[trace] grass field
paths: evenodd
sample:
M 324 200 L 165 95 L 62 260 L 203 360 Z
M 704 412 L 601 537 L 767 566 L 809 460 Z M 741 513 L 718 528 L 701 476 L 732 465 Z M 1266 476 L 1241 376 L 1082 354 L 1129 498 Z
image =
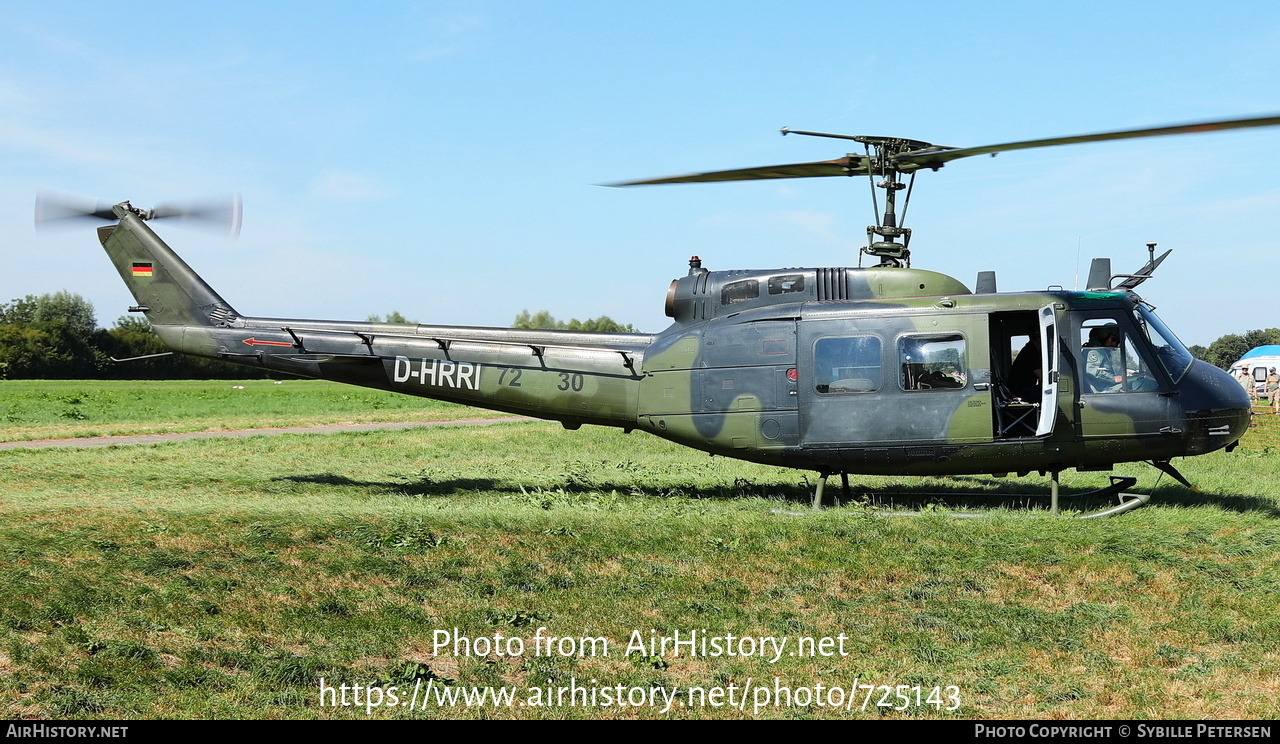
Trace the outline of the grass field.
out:
M 810 474 L 708 457 L 644 435 L 588 427 L 574 433 L 540 421 L 486 427 L 202 440 L 142 446 L 0 451 L 0 709 L 6 717 L 69 718 L 579 718 L 1272 718 L 1280 690 L 1280 569 L 1280 457 L 1267 448 L 1243 448 L 1178 463 L 1201 495 L 1161 479 L 1153 505 L 1112 520 L 1079 521 L 1038 511 L 1002 510 L 1002 490 L 1044 491 L 1046 479 L 854 479 L 858 492 L 897 493 L 894 504 L 925 508 L 924 517 L 894 517 L 863 503 L 809 513 Z M 438 703 L 422 709 L 321 706 L 319 679 L 329 684 L 460 692 L 478 686 L 512 688 L 520 705 Z M 624 653 L 633 631 L 645 639 L 704 630 L 711 636 L 773 637 L 788 642 L 780 658 Z M 533 702 L 531 688 L 716 689 L 739 696 L 751 684 L 742 709 L 730 698 L 678 698 L 685 705 L 577 705 Z M 525 651 L 509 655 L 435 646 L 437 630 L 474 638 L 519 637 Z M 609 639 L 609 654 L 534 652 L 540 626 L 556 637 Z M 310 397 L 308 417 L 358 416 L 342 396 L 368 394 L 334 387 Z M 961 493 L 992 493 L 988 519 L 961 520 L 945 515 Z M 150 421 L 98 422 L 98 426 L 210 425 L 207 413 L 155 411 Z M 803 638 L 832 639 L 828 655 L 789 656 Z M 862 685 L 904 686 L 910 706 L 877 688 L 865 711 Z M 43 419 L 9 401 L 26 427 L 81 425 Z M 1105 474 L 1063 476 L 1068 491 L 1096 487 Z M 1156 483 L 1155 470 L 1136 463 L 1116 470 L 1141 476 L 1139 491 Z M 855 689 L 851 707 L 830 707 L 832 688 Z
M 0 441 L 20 441 L 53 438 L 280 427 L 312 424 L 421 421 L 474 417 L 477 409 L 420 398 L 314 380 L 291 379 L 278 382 L 270 380 L 224 381 L 52 381 L 38 380 L 0 381 Z

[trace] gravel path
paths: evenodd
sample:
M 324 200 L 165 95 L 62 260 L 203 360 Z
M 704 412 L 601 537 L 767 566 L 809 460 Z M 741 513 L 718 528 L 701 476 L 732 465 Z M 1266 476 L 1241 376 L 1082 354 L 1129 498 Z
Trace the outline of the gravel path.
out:
M 519 417 L 481 418 L 417 422 L 342 424 L 218 431 L 211 431 L 53 439 L 7 442 L 0 443 L 0 450 L 34 448 L 67 447 L 79 448 L 152 443 L 193 439 L 264 436 L 292 433 L 329 434 L 343 432 L 406 429 L 420 427 L 461 426 L 479 426 L 510 422 L 532 420 Z

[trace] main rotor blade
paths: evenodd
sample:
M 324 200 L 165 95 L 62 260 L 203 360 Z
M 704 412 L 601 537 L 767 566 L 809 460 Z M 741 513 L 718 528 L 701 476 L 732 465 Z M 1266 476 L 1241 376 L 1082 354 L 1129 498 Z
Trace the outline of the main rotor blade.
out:
M 935 167 L 960 158 L 1016 150 L 1090 142 L 1225 130 L 1280 125 L 1280 115 L 1254 118 L 1203 122 L 1161 127 L 1032 140 L 979 147 L 964 148 L 922 153 L 904 153 L 893 158 L 894 163 L 900 167 L 904 165 L 914 165 L 924 167 Z
M 699 173 L 670 177 L 604 184 L 613 187 L 682 183 L 731 181 L 810 177 L 867 175 L 867 157 L 851 155 L 836 160 L 758 167 Z

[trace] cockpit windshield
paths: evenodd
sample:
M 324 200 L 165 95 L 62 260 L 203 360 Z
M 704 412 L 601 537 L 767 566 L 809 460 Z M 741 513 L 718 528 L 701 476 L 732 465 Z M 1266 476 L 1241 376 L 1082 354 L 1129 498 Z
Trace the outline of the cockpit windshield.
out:
M 1147 336 L 1161 364 L 1175 383 L 1179 382 L 1193 361 L 1193 356 L 1153 312 L 1143 305 L 1138 305 L 1134 314 L 1137 325 Z

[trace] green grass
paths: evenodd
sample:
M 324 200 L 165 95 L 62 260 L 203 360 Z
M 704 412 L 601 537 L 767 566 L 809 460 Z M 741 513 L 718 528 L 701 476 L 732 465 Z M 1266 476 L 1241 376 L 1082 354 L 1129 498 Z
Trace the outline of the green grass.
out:
M 476 409 L 415 397 L 321 381 L 294 379 L 281 381 L 263 380 L 231 381 L 60 381 L 38 380 L 0 381 L 0 441 L 22 441 L 35 439 L 273 427 L 331 423 L 423 421 L 477 416 Z
M 525 421 L 493 427 L 248 438 L 78 450 L 0 451 L 0 709 L 9 717 L 133 718 L 142 717 L 363 718 L 365 710 L 319 707 L 318 684 L 505 685 L 520 689 L 577 684 L 648 686 L 805 685 L 956 685 L 962 704 L 955 712 L 834 710 L 812 704 L 762 707 L 758 717 L 1167 718 L 1273 718 L 1280 670 L 1280 621 L 1274 611 L 1280 538 L 1278 457 L 1265 452 L 1218 453 L 1178 464 L 1203 495 L 1161 479 L 1155 504 L 1116 519 L 1087 521 L 1001 508 L 1007 490 L 1045 491 L 1046 479 L 854 479 L 858 490 L 895 491 L 911 506 L 952 508 L 959 493 L 991 492 L 990 518 L 892 517 L 861 503 L 811 514 L 806 507 L 812 475 L 714 458 L 643 435 Z M 628 635 L 706 629 L 711 635 L 846 637 L 847 656 L 779 659 L 623 656 Z M 469 636 L 517 635 L 531 644 L 539 625 L 558 636 L 605 636 L 615 644 L 609 657 L 457 655 L 433 648 L 433 631 L 457 628 Z M 752 717 L 752 700 L 744 711 L 728 707 L 649 708 L 456 706 L 425 711 L 373 710 L 372 717 L 570 718 Z M 1068 473 L 1063 485 L 1078 491 L 1105 483 L 1104 475 Z M 1136 464 L 1119 468 L 1151 488 L 1156 471 Z

